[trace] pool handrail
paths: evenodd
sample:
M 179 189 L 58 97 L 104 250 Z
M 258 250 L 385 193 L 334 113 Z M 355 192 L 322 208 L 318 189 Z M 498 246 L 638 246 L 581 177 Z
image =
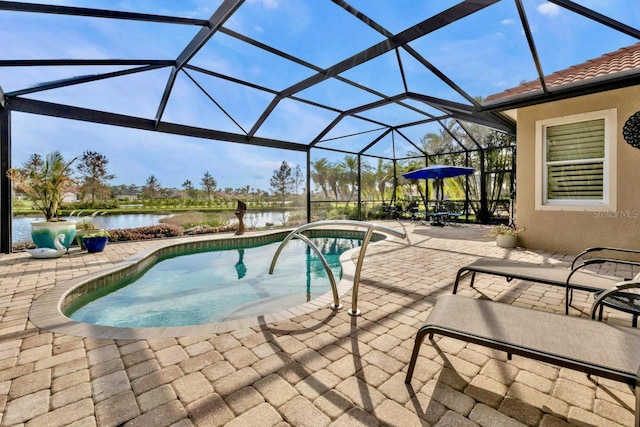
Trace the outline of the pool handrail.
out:
M 296 237 L 302 240 L 319 256 L 329 278 L 333 297 L 333 303 L 329 306 L 335 310 L 341 309 L 336 282 L 328 263 L 320 251 L 313 242 L 301 233 L 309 229 L 330 226 L 349 226 L 367 229 L 361 246 L 354 276 L 352 300 L 352 307 L 347 312 L 354 317 L 362 314 L 357 307 L 357 300 L 360 275 L 367 247 L 372 235 L 374 231 L 377 231 L 405 239 L 407 234 L 394 229 L 380 225 L 361 221 L 351 220 L 327 220 L 305 224 L 293 230 L 285 237 L 276 251 L 271 263 L 269 274 L 273 274 L 276 263 L 284 247 L 292 238 Z

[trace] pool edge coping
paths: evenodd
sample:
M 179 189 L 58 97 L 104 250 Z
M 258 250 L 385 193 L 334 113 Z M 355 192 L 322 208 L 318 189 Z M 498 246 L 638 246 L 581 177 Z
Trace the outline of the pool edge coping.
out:
M 279 229 L 251 232 L 251 236 L 219 235 L 194 236 L 162 242 L 118 262 L 112 266 L 59 283 L 34 300 L 29 312 L 29 320 L 38 328 L 56 333 L 89 338 L 130 339 L 150 339 L 208 335 L 228 332 L 249 327 L 262 326 L 286 320 L 315 311 L 320 308 L 327 308 L 333 300 L 331 290 L 310 301 L 293 307 L 261 315 L 213 323 L 195 325 L 164 327 L 126 328 L 91 324 L 76 321 L 64 315 L 62 311 L 62 303 L 70 292 L 88 282 L 118 272 L 141 262 L 168 247 L 201 241 L 261 237 L 289 232 L 293 229 Z M 353 253 L 360 250 L 360 246 L 344 252 L 340 257 L 343 278 L 336 284 L 339 298 L 352 289 L 356 266 L 352 258 Z M 394 238 L 385 234 L 385 238 L 371 244 Z M 354 230 L 345 226 L 344 230 Z

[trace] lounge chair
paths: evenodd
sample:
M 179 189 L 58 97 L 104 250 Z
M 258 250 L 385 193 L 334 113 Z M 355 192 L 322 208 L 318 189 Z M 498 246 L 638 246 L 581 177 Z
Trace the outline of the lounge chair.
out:
M 636 389 L 635 425 L 640 427 L 640 330 L 579 317 L 567 316 L 457 295 L 447 295 L 440 297 L 417 334 L 405 381 L 410 385 L 421 345 L 426 335 L 432 338 L 435 333 L 507 352 L 509 360 L 513 354 L 629 384 Z M 601 301 L 597 300 L 592 307 L 592 317 Z
M 473 287 L 476 273 L 495 275 L 504 277 L 509 281 L 516 279 L 524 280 L 546 284 L 566 287 L 565 311 L 567 315 L 574 289 L 591 292 L 599 292 L 609 289 L 618 282 L 629 279 L 622 277 L 609 276 L 586 270 L 588 266 L 610 263 L 614 264 L 640 267 L 640 263 L 623 259 L 611 258 L 611 255 L 626 256 L 633 254 L 640 254 L 640 251 L 626 249 L 603 247 L 596 247 L 587 249 L 579 254 L 574 258 L 570 268 L 556 268 L 548 266 L 508 260 L 480 259 L 458 270 L 452 294 L 456 294 L 461 280 L 471 273 L 471 287 Z M 605 251 L 609 256 L 600 258 L 592 256 Z M 594 258 L 585 259 L 587 255 Z

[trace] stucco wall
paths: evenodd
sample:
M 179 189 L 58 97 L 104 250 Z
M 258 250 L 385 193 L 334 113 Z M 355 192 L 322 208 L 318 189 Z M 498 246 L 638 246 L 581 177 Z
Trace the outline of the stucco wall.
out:
M 526 226 L 527 230 L 519 236 L 519 244 L 525 247 L 565 253 L 577 253 L 589 246 L 611 246 L 640 249 L 640 150 L 627 144 L 622 135 L 622 128 L 629 117 L 640 109 L 640 86 L 627 88 L 518 109 L 517 116 L 517 198 L 516 204 L 517 226 Z M 602 212 L 586 211 L 535 211 L 535 122 L 539 120 L 608 109 L 617 107 L 617 205 L 615 210 Z

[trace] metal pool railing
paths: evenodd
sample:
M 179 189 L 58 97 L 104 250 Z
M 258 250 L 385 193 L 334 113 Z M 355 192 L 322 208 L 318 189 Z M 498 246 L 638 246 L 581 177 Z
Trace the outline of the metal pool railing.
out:
M 349 226 L 359 228 L 367 228 L 364 236 L 356 266 L 353 285 L 352 306 L 347 312 L 354 317 L 362 314 L 357 307 L 358 290 L 361 271 L 367 247 L 372 235 L 374 231 L 377 231 L 395 236 L 403 239 L 406 238 L 406 233 L 379 225 L 366 222 L 351 220 L 330 220 L 310 223 L 301 226 L 289 233 L 281 243 L 276 252 L 270 266 L 269 274 L 273 274 L 276 263 L 284 247 L 291 239 L 295 237 L 305 242 L 316 254 L 320 259 L 327 273 L 331 286 L 333 297 L 333 302 L 330 307 L 335 310 L 342 308 L 339 299 L 336 281 L 327 261 L 321 252 L 313 242 L 301 233 L 310 229 L 331 226 Z

